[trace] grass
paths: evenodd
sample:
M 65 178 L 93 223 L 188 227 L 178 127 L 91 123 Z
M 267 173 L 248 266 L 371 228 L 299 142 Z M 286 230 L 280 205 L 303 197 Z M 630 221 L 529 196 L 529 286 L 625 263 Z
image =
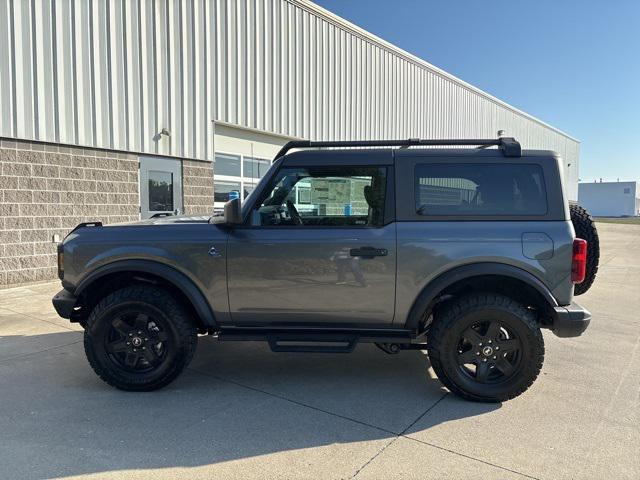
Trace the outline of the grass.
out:
M 598 223 L 606 223 L 625 224 L 640 225 L 640 217 L 596 217 L 595 220 Z

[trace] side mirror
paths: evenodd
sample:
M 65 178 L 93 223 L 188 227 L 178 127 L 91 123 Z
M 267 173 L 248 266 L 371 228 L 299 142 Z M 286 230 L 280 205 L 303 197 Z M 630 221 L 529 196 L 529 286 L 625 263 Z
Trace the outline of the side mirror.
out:
M 226 224 L 231 225 L 237 225 L 242 223 L 241 203 L 240 199 L 236 198 L 229 201 L 225 203 L 224 210 L 224 220 Z

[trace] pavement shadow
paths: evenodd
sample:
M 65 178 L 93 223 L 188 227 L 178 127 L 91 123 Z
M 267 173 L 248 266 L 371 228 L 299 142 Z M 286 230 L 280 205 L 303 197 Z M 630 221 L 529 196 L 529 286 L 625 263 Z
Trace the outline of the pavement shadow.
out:
M 0 431 L 4 440 L 0 443 L 0 459 L 6 478 L 42 478 L 139 469 L 157 469 L 216 465 L 242 459 L 249 462 L 261 462 L 265 455 L 281 455 L 293 462 L 306 455 L 318 455 L 325 448 L 337 455 L 350 455 L 352 443 L 373 442 L 373 454 L 380 448 L 379 441 L 391 439 L 407 430 L 420 418 L 431 418 L 433 408 L 438 423 L 488 413 L 501 405 L 464 403 L 448 409 L 441 401 L 446 392 L 439 382 L 431 376 L 427 356 L 418 351 L 407 351 L 391 357 L 371 345 L 361 345 L 351 354 L 274 354 L 262 343 L 219 342 L 211 338 L 201 338 L 198 352 L 190 368 L 175 382 L 163 390 L 147 393 L 131 393 L 118 391 L 101 382 L 87 364 L 79 331 L 26 336 L 0 336 L 0 352 L 22 346 L 26 353 L 0 357 Z

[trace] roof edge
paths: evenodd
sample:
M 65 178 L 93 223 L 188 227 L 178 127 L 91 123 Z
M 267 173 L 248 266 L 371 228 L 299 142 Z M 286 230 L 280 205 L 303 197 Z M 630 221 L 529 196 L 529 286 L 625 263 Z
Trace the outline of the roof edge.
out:
M 577 143 L 581 143 L 581 141 L 565 132 L 511 105 L 484 91 L 437 67 L 424 60 L 360 27 L 353 23 L 318 5 L 309 0 L 284 0 L 290 3 L 306 10 L 311 13 L 322 17 L 337 26 L 345 29 L 365 40 L 376 44 L 380 47 L 385 49 L 444 78 L 489 100 L 545 127 Z

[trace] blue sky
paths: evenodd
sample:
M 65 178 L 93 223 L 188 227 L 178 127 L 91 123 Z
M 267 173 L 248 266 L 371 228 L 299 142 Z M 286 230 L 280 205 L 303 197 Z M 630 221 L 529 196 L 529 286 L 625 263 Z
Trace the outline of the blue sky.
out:
M 580 178 L 586 182 L 601 178 L 605 180 L 640 180 L 640 0 L 345 0 L 313 0 L 319 5 L 440 68 L 581 140 Z

